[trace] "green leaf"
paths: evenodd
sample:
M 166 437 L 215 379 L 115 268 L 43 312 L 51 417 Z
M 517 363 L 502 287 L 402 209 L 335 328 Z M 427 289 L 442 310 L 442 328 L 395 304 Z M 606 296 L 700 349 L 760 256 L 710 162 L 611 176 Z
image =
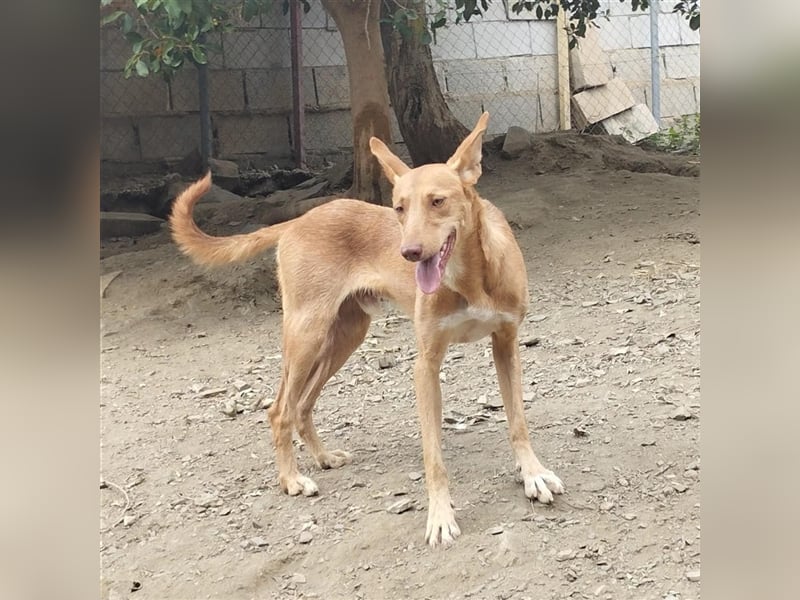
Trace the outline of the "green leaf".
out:
M 146 77 L 149 73 L 149 69 L 145 61 L 140 58 L 136 63 L 135 67 L 138 75 L 142 77 Z
M 122 32 L 126 35 L 130 33 L 133 29 L 134 25 L 133 20 L 129 14 L 125 13 L 123 17 L 122 24 Z
M 424 29 L 422 33 L 421 40 L 422 44 L 427 45 L 429 45 L 433 40 L 432 36 L 428 28 Z
M 125 11 L 116 11 L 108 15 L 107 15 L 101 19 L 101 26 L 104 26 L 115 21 L 121 17 L 126 14 Z
M 690 19 L 689 20 L 689 25 L 692 30 L 699 30 L 700 26 L 700 14 L 695 14 L 697 15 L 692 15 Z
M 207 56 L 204 49 L 200 46 L 193 46 L 191 49 L 193 60 L 198 64 L 206 64 L 208 61 Z
M 176 2 L 181 11 L 187 15 L 191 14 L 193 9 L 192 0 L 176 0 Z

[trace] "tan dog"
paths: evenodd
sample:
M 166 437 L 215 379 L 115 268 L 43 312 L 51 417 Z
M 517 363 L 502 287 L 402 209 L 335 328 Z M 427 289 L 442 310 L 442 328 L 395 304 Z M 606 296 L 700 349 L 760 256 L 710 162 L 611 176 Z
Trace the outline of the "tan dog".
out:
M 410 169 L 377 138 L 370 139 L 371 149 L 393 186 L 393 209 L 344 198 L 319 206 L 297 219 L 250 233 L 220 238 L 199 231 L 191 216 L 193 205 L 210 188 L 210 175 L 192 185 L 177 198 L 170 218 L 174 238 L 182 250 L 200 264 L 216 265 L 246 259 L 277 244 L 278 276 L 283 298 L 283 373 L 276 399 L 269 410 L 280 486 L 288 494 L 317 495 L 317 484 L 299 472 L 291 441 L 295 427 L 321 469 L 339 467 L 350 461 L 350 455 L 342 450 L 326 450 L 312 422 L 312 410 L 325 382 L 340 368 L 365 337 L 378 300 L 388 298 L 413 317 L 419 353 L 414 374 L 429 503 L 426 536 L 429 545 L 448 544 L 460 534 L 448 486 L 441 445 L 442 408 L 439 370 L 450 343 L 472 342 L 491 334 L 493 355 L 517 464 L 527 497 L 547 503 L 564 490 L 561 480 L 539 462 L 532 449 L 522 401 L 518 330 L 527 308 L 528 296 L 526 271 L 522 255 L 503 213 L 476 193 L 474 186 L 481 174 L 481 141 L 489 118 L 486 112 L 446 164 L 432 164 Z

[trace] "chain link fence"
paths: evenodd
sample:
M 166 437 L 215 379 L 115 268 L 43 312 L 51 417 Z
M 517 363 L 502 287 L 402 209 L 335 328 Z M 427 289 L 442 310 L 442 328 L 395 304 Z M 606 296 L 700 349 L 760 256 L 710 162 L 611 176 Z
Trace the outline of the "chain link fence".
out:
M 634 141 L 689 115 L 699 114 L 699 36 L 680 15 L 671 13 L 673 1 L 652 2 L 653 12 L 632 11 L 629 3 L 610 0 L 601 4 L 605 14 L 579 47 L 568 52 L 571 77 L 559 83 L 558 28 L 555 20 L 537 20 L 533 14 L 511 12 L 512 0 L 494 0 L 482 17 L 436 29 L 431 49 L 438 80 L 451 111 L 470 128 L 484 109 L 491 113 L 488 135 L 502 134 L 513 124 L 535 132 L 556 131 L 563 125 L 566 110 L 573 128 L 620 133 Z M 265 168 L 273 164 L 290 165 L 293 146 L 291 120 L 292 101 L 289 16 L 283 14 L 281 2 L 275 2 L 271 11 L 249 22 L 237 22 L 235 31 L 211 39 L 215 49 L 209 55 L 208 84 L 212 132 L 212 156 L 234 160 L 244 167 Z M 198 149 L 200 138 L 197 70 L 187 66 L 169 82 L 156 77 L 124 79 L 122 71 L 130 49 L 115 27 L 101 29 L 102 158 L 109 162 L 146 164 L 180 159 Z M 303 145 L 309 165 L 316 168 L 352 147 L 352 121 L 349 109 L 348 76 L 343 43 L 332 19 L 317 0 L 302 17 L 302 84 L 305 122 Z M 559 84 L 569 95 L 571 102 L 560 102 Z M 395 122 L 393 137 L 401 141 Z

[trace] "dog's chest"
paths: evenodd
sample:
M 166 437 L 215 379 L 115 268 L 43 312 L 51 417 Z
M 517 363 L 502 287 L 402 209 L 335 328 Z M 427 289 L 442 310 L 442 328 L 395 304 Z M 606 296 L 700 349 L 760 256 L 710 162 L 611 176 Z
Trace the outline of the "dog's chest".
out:
M 440 328 L 449 332 L 453 342 L 463 343 L 476 341 L 490 334 L 503 324 L 516 321 L 514 316 L 510 313 L 483 308 L 468 306 L 442 318 L 439 322 Z

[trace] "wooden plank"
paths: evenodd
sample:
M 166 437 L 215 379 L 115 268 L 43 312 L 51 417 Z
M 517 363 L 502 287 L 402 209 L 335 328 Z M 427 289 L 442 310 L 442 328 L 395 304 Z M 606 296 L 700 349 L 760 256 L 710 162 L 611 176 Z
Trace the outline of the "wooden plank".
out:
M 557 55 L 558 77 L 559 109 L 559 125 L 561 130 L 567 130 L 571 128 L 570 80 L 569 53 L 565 12 L 563 8 L 559 10 L 556 21 L 557 35 Z

